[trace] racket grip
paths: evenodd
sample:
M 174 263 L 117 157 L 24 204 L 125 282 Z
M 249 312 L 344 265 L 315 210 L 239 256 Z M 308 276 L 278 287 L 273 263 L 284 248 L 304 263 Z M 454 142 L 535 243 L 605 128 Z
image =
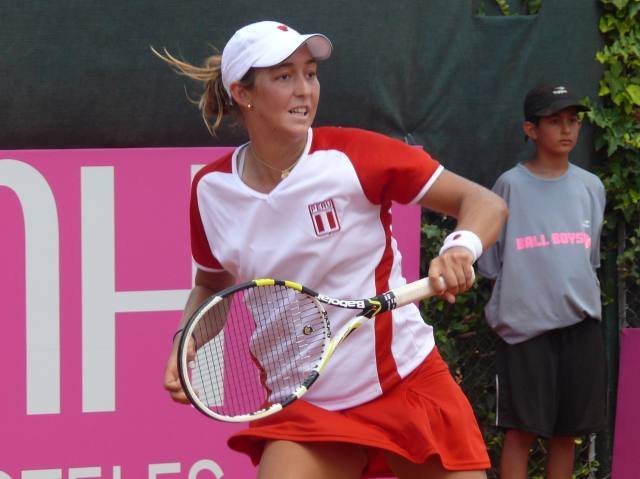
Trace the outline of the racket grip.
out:
M 433 296 L 435 293 L 432 288 L 428 277 L 427 277 L 399 287 L 392 290 L 395 300 L 395 308 Z M 439 280 L 443 288 L 445 288 L 446 284 L 443 277 L 440 277 Z M 473 268 L 471 270 L 472 280 L 475 280 L 475 272 Z
M 395 297 L 396 307 L 400 307 L 426 298 L 432 296 L 434 293 L 428 278 L 424 278 L 393 289 L 392 291 Z

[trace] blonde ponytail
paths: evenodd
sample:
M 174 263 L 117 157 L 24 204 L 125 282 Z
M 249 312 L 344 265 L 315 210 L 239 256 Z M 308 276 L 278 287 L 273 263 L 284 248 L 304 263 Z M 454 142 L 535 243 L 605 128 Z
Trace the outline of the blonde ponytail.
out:
M 198 67 L 172 56 L 165 48 L 162 54 L 150 46 L 152 52 L 171 67 L 177 73 L 203 84 L 204 90 L 198 101 L 191 101 L 198 106 L 207 129 L 213 135 L 222 122 L 225 115 L 239 110 L 231 101 L 222 83 L 221 72 L 221 55 L 217 54 L 206 58 L 203 67 Z

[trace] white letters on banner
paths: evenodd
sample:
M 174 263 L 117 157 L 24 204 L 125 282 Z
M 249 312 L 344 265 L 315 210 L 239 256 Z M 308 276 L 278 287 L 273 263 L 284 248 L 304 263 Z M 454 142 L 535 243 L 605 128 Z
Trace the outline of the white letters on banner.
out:
M 29 164 L 11 159 L 0 160 L 0 184 L 12 190 L 17 196 L 22 208 L 25 228 L 26 310 L 27 373 L 27 414 L 56 414 L 60 412 L 60 317 L 59 296 L 60 290 L 59 277 L 59 238 L 58 215 L 54 196 L 45 178 Z
M 175 323 L 190 291 L 188 228 L 189 182 L 204 161 L 223 154 L 215 149 L 124 150 L 95 150 L 4 152 L 0 157 L 0 210 L 5 224 L 2 230 L 0 272 L 9 333 L 1 336 L 12 364 L 10 382 L 18 388 L 4 408 L 0 423 L 7 441 L 0 440 L 0 479 L 184 479 L 244 477 L 254 469 L 247 459 L 224 448 L 224 438 L 240 428 L 229 425 L 216 426 L 203 422 L 182 407 L 174 406 L 162 386 L 162 373 Z M 185 414 L 184 427 L 210 439 L 195 447 L 171 444 L 160 421 L 152 421 L 158 413 L 168 416 Z M 127 367 L 137 357 L 138 333 L 149 329 L 149 353 L 139 362 Z M 153 171 L 153 185 L 147 181 L 149 171 Z M 149 263 L 154 276 L 145 273 Z M 174 234 L 157 238 L 167 230 Z M 178 456 L 183 462 L 170 461 Z
M 104 476 L 102 473 L 102 467 L 87 467 L 69 468 L 65 475 L 63 469 L 49 469 L 27 470 L 21 471 L 20 479 L 122 479 L 122 475 L 121 466 L 113 466 L 110 471 L 106 471 Z M 179 479 L 197 479 L 199 473 L 204 471 L 212 473 L 215 479 L 219 479 L 223 478 L 224 474 L 221 468 L 215 461 L 208 459 L 202 459 L 195 462 L 189 469 L 186 475 L 178 475 L 181 471 L 181 462 L 169 463 L 149 464 L 147 479 L 161 479 L 164 474 L 172 474 L 172 478 Z M 8 475 L 0 470 L 0 479 L 15 479 Z
M 81 167 L 82 288 L 82 380 L 83 412 L 115 412 L 115 314 L 119 312 L 163 311 L 182 310 L 189 290 L 115 291 L 114 176 L 113 167 Z M 21 205 L 25 226 L 26 279 L 27 395 L 27 415 L 60 414 L 60 299 L 59 224 L 55 198 L 45 178 L 31 165 L 17 160 L 3 159 L 0 163 L 0 184 L 14 191 Z M 192 172 L 197 171 L 201 166 L 193 165 Z
M 182 310 L 188 294 L 188 290 L 134 291 L 115 291 L 115 248 L 114 175 L 113 167 L 81 167 L 82 281 L 82 372 L 83 412 L 100 412 L 115 411 L 115 315 L 119 312 L 128 312 Z

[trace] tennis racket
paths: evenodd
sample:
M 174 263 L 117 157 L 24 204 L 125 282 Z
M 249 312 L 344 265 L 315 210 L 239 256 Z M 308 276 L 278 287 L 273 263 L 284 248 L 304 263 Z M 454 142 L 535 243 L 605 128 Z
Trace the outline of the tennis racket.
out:
M 182 388 L 193 405 L 202 413 L 217 420 L 232 422 L 250 421 L 274 414 L 304 395 L 318 378 L 337 347 L 354 331 L 368 320 L 379 314 L 434 295 L 427 277 L 368 299 L 352 300 L 336 299 L 316 292 L 295 282 L 270 279 L 258 279 L 230 287 L 208 298 L 188 320 L 180 337 L 178 353 L 178 369 Z M 358 314 L 333 335 L 324 305 L 360 310 Z

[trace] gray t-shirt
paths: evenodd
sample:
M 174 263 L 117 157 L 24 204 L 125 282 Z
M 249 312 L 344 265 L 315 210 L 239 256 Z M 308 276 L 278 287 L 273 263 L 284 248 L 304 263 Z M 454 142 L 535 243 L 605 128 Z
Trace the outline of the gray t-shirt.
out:
M 509 218 L 496 244 L 483 253 L 478 262 L 481 275 L 496 280 L 491 298 L 485 308 L 487 322 L 507 343 L 514 344 L 524 341 L 547 331 L 572 325 L 587 317 L 601 319 L 600 289 L 596 271 L 600 264 L 599 246 L 605 203 L 605 191 L 602 182 L 593 174 L 572 164 L 562 176 L 550 179 L 536 176 L 520 164 L 500 175 L 492 190 L 504 199 L 509 207 Z

